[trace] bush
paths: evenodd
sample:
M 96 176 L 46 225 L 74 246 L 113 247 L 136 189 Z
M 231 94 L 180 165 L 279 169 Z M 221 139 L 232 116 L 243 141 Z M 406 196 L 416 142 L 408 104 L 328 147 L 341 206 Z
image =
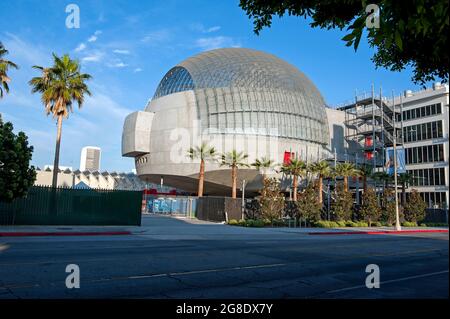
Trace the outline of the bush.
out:
M 426 223 L 421 223 L 420 226 L 423 227 L 448 227 L 448 224 L 444 223 L 430 223 L 424 224 Z
M 232 219 L 228 221 L 228 225 L 238 225 L 239 223 L 236 219 Z
M 338 221 L 336 222 L 339 227 L 346 227 L 347 225 L 346 226 L 347 222 L 345 221 Z
M 417 223 L 415 222 L 410 222 L 406 221 L 402 223 L 402 226 L 407 227 L 417 227 Z
M 326 221 L 320 220 L 314 223 L 315 228 L 316 227 L 323 228 L 335 228 L 340 227 L 339 224 L 333 221 Z
M 382 225 L 382 223 L 380 222 L 373 222 L 372 221 L 371 226 L 376 227 L 381 227 Z
M 356 222 L 354 227 L 368 227 L 368 223 L 364 221 L 360 221 Z
M 355 222 L 354 222 L 350 220 L 348 221 L 346 221 L 345 224 L 346 227 L 357 227 Z

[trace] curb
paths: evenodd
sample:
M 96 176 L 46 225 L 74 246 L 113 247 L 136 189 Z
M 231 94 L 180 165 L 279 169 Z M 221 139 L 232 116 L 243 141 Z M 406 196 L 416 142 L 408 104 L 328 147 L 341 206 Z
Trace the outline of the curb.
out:
M 448 230 L 440 229 L 436 229 L 434 230 L 415 230 L 393 231 L 353 231 L 355 232 L 347 231 L 325 232 L 311 232 L 307 234 L 309 235 L 358 235 L 365 234 L 369 235 L 388 234 L 402 234 L 423 233 L 448 233 Z
M 131 235 L 131 231 L 111 231 L 109 232 L 0 232 L 0 237 L 26 237 L 47 236 L 99 236 L 122 235 Z

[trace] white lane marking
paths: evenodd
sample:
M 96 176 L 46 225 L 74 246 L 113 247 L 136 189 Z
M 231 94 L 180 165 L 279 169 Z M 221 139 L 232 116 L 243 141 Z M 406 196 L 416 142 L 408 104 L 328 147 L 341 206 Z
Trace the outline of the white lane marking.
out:
M 442 274 L 450 272 L 448 271 L 450 270 L 445 270 L 443 271 L 436 272 L 425 274 L 417 275 L 406 277 L 395 279 L 380 282 L 380 285 L 404 281 L 415 279 L 428 277 Z M 358 285 L 360 286 L 356 286 L 339 289 L 325 292 L 326 294 L 330 294 L 340 292 L 348 291 L 362 288 L 366 288 L 366 286 L 364 285 Z

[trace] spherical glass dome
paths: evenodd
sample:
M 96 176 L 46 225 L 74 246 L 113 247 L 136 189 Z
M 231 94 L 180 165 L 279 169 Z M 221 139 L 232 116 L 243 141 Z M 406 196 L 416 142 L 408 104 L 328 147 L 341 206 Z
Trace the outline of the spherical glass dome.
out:
M 325 103 L 320 93 L 313 83 L 301 72 L 294 66 L 272 55 L 259 51 L 241 48 L 228 48 L 209 51 L 191 57 L 169 70 L 160 83 L 153 98 L 155 99 L 178 92 L 193 91 L 196 97 L 197 109 L 202 128 L 212 133 L 237 134 L 252 134 L 276 136 L 322 144 L 327 144 L 329 139 L 328 125 L 325 109 Z

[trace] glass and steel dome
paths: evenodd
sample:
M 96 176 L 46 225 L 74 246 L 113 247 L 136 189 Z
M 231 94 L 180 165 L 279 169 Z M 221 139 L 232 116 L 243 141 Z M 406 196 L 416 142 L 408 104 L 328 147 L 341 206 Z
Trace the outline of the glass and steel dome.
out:
M 325 103 L 320 93 L 313 83 L 301 72 L 294 66 L 270 54 L 255 50 L 240 48 L 228 48 L 209 51 L 191 57 L 169 70 L 160 83 L 152 99 L 156 99 L 173 93 L 192 90 L 195 94 L 198 112 L 202 127 L 212 133 L 274 135 L 280 137 L 302 140 L 322 144 L 327 144 L 329 139 L 328 124 L 325 110 Z

